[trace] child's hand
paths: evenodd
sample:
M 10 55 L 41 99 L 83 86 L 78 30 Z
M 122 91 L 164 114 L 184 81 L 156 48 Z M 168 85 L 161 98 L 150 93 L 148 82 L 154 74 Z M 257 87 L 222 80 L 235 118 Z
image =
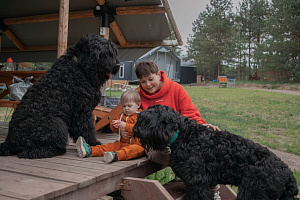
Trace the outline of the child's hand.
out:
M 120 120 L 120 124 L 119 127 L 122 132 L 125 131 L 126 125 L 126 123 L 121 121 Z
M 127 139 L 131 138 L 131 137 L 128 132 L 124 132 L 126 131 L 122 132 L 121 133 L 122 138 Z
M 119 120 L 112 120 L 112 124 L 114 128 L 119 128 L 121 124 L 121 121 Z

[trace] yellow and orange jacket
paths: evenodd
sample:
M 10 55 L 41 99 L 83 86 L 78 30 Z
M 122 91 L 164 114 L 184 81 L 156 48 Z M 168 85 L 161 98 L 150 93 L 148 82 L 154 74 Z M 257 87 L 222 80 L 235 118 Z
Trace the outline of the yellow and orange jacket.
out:
M 142 110 L 143 109 L 139 109 L 136 113 L 130 116 L 128 116 L 122 113 L 118 115 L 118 117 L 114 120 L 119 120 L 126 123 L 125 131 L 132 137 L 128 139 L 121 137 L 120 138 L 120 142 L 125 143 L 132 144 L 136 144 L 141 145 L 139 138 L 135 137 L 134 138 L 133 128 L 137 120 L 138 113 L 139 114 Z M 112 131 L 120 134 L 119 132 L 119 128 L 114 128 L 112 122 L 110 124 L 110 128 Z

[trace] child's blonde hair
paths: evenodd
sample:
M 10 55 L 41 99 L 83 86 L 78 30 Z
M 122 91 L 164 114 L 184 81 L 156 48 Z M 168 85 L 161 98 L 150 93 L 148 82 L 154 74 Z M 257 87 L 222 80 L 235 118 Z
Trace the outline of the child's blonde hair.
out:
M 126 91 L 121 95 L 121 100 L 120 98 L 121 104 L 123 104 L 129 102 L 134 102 L 138 104 L 142 103 L 141 102 L 141 99 L 139 94 L 137 90 L 133 89 L 130 89 Z

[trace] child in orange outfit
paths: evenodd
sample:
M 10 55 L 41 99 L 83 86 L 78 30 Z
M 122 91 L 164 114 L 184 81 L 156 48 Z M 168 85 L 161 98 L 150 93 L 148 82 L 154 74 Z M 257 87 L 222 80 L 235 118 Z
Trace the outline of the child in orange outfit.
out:
M 113 132 L 119 132 L 119 140 L 114 142 L 103 145 L 92 146 L 88 145 L 82 137 L 79 137 L 76 143 L 77 150 L 78 152 L 78 156 L 82 158 L 84 157 L 97 156 L 103 156 L 106 163 L 110 163 L 119 160 L 127 160 L 143 156 L 144 154 L 144 149 L 141 144 L 139 139 L 134 136 L 132 129 L 136 122 L 138 113 L 142 110 L 138 108 L 141 106 L 141 101 L 139 93 L 135 90 L 128 90 L 122 94 L 121 99 L 121 103 L 123 107 L 123 112 L 114 120 L 110 123 L 110 127 Z

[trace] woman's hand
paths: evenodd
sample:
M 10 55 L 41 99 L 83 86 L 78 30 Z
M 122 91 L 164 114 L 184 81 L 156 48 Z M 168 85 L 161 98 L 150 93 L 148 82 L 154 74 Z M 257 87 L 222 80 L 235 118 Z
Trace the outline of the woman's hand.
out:
M 220 127 L 219 129 L 218 126 L 215 126 L 211 124 L 201 124 L 208 127 L 209 128 L 211 128 L 215 131 L 221 131 Z

